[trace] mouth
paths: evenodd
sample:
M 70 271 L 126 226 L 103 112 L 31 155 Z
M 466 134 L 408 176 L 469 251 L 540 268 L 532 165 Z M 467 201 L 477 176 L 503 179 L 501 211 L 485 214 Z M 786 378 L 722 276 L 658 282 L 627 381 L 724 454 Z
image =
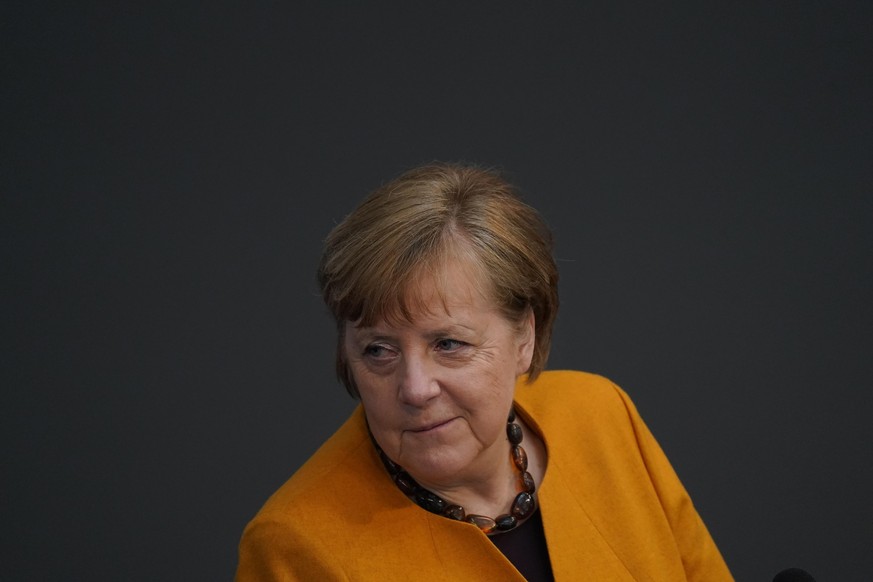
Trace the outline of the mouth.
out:
M 437 430 L 447 425 L 452 422 L 454 418 L 449 419 L 445 420 L 411 429 L 409 429 L 409 432 L 418 433 L 425 433 Z

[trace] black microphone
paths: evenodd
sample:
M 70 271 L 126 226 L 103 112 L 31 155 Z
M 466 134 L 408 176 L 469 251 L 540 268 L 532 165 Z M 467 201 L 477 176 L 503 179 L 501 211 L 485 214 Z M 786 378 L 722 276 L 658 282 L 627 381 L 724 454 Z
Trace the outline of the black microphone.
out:
M 780 572 L 773 578 L 773 582 L 815 582 L 815 579 L 808 573 L 802 569 L 794 568 L 790 568 Z

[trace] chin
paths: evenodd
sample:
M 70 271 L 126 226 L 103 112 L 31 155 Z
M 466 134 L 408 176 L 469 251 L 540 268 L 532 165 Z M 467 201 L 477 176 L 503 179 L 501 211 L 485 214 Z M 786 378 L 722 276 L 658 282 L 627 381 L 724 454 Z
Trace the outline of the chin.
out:
M 463 472 L 472 463 L 472 459 L 459 451 L 445 452 L 441 453 L 437 451 L 429 454 L 425 453 L 413 458 L 405 463 L 399 462 L 415 479 L 430 482 L 440 482 L 448 479 L 452 479 Z

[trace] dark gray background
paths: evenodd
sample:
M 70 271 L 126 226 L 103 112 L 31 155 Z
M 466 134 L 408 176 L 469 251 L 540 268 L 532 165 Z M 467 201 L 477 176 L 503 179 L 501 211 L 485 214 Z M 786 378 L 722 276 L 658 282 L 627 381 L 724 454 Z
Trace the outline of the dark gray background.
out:
M 354 405 L 332 376 L 333 330 L 317 295 L 314 274 L 322 237 L 365 193 L 411 165 L 435 159 L 472 161 L 504 168 L 556 231 L 563 303 L 550 368 L 580 368 L 607 375 L 627 389 L 671 458 L 738 580 L 767 580 L 789 565 L 806 568 L 821 581 L 869 579 L 873 564 L 871 385 L 873 378 L 873 206 L 871 170 L 871 3 L 626 3 L 380 3 L 365 7 L 278 2 L 105 4 L 4 2 L 0 9 L 2 129 L 2 520 L 0 552 L 3 579 L 229 579 L 234 571 L 239 534 L 260 505 L 338 425 Z

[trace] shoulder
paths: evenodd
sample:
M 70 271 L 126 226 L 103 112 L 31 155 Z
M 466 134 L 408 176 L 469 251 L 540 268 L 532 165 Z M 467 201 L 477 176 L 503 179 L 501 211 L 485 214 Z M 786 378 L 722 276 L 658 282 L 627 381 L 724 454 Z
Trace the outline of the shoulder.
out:
M 517 386 L 516 399 L 522 408 L 528 411 L 535 419 L 544 421 L 565 419 L 569 417 L 576 419 L 596 417 L 602 420 L 606 417 L 615 416 L 626 419 L 629 413 L 635 413 L 629 398 L 625 392 L 610 380 L 602 376 L 585 372 L 568 370 L 544 371 L 533 382 L 527 382 L 526 378 L 522 378 Z
M 362 411 L 359 407 L 340 429 L 284 484 L 273 494 L 247 526 L 241 539 L 238 578 L 246 579 L 241 572 L 263 571 L 296 573 L 291 579 L 344 579 L 360 560 L 361 549 L 388 551 L 382 547 L 391 542 L 388 534 L 396 524 L 392 519 L 402 519 L 415 509 L 391 482 L 370 443 Z M 264 579 L 253 575 L 251 579 Z
M 615 456 L 618 450 L 623 455 L 638 456 L 637 436 L 642 422 L 633 403 L 624 391 L 607 378 L 594 374 L 576 371 L 549 371 L 543 373 L 532 383 L 522 380 L 517 387 L 516 402 L 521 412 L 553 451 L 572 449 L 576 455 L 584 451 L 599 462 L 603 461 L 603 455 Z
M 320 549 L 320 540 L 334 537 L 328 524 L 338 525 L 337 515 L 355 519 L 355 506 L 343 507 L 343 500 L 350 497 L 348 492 L 362 490 L 361 483 L 373 474 L 371 452 L 360 407 L 319 449 L 303 466 L 270 497 L 245 529 L 240 551 L 272 552 L 276 549 L 294 547 L 296 555 L 314 555 L 326 553 Z
M 525 376 L 520 381 L 519 386 L 531 390 L 542 388 L 554 392 L 565 391 L 569 393 L 584 391 L 591 393 L 609 392 L 615 390 L 615 384 L 603 376 L 588 372 L 573 370 L 549 370 L 541 373 L 535 380 L 528 382 Z
M 311 533 L 322 528 L 319 523 L 325 513 L 332 515 L 345 515 L 350 519 L 355 519 L 359 504 L 354 501 L 364 495 L 370 503 L 384 501 L 380 499 L 368 499 L 385 488 L 372 487 L 373 481 L 388 478 L 371 444 L 363 412 L 360 405 L 345 422 L 266 502 L 252 522 L 287 523 L 291 528 L 304 523 Z M 336 525 L 336 517 L 331 520 Z
M 334 433 L 304 465 L 270 497 L 244 530 L 239 546 L 239 559 L 236 577 L 237 582 L 253 580 L 341 580 L 346 578 L 342 565 L 331 557 L 339 540 L 325 529 L 325 524 L 338 521 L 327 517 L 336 512 L 337 502 L 345 497 L 339 492 L 346 488 L 355 488 L 355 480 L 349 460 L 360 457 L 367 437 L 360 408 Z

